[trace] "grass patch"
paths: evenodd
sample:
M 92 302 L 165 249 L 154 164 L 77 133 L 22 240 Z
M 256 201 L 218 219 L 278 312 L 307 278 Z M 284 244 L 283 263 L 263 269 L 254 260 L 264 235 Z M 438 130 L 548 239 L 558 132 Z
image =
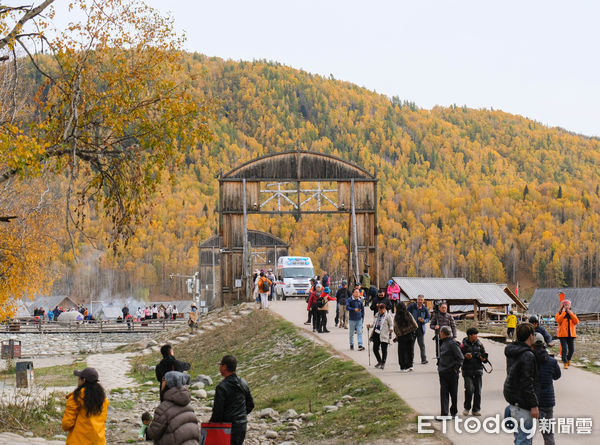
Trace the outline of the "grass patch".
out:
M 256 311 L 227 326 L 198 336 L 184 345 L 177 345 L 174 349 L 175 356 L 192 364 L 191 375 L 207 374 L 212 376 L 215 384 L 221 380 L 217 364 L 224 354 L 234 354 L 238 360 L 238 374 L 247 380 L 252 390 L 257 410 L 270 407 L 282 413 L 291 407 L 299 413 L 314 412 L 311 425 L 302 426 L 295 439 L 302 443 L 313 443 L 317 440 L 333 440 L 356 443 L 382 438 L 395 438 L 405 434 L 415 435 L 412 430 L 416 421 L 416 415 L 401 398 L 360 366 L 351 361 L 337 357 L 334 352 L 301 336 L 292 324 L 274 317 L 265 311 Z M 152 354 L 132 359 L 132 375 L 141 382 L 148 379 L 147 367 L 158 363 L 159 354 Z M 326 413 L 323 407 L 341 402 L 343 395 L 352 395 L 355 400 L 340 407 L 338 411 Z
M 24 397 L 20 397 L 16 395 L 11 395 L 5 403 L 0 406 L 0 430 L 21 433 L 31 431 L 37 437 L 52 437 L 58 434 L 66 434 L 61 427 L 62 416 L 64 412 L 65 400 L 64 395 L 51 395 L 44 397 L 35 394 Z
M 77 379 L 73 374 L 73 370 L 78 369 L 82 369 L 86 367 L 86 361 L 75 361 L 74 363 L 66 365 L 60 365 L 38 368 L 34 368 L 34 381 L 35 385 L 45 387 L 73 387 L 74 390 L 77 385 Z M 9 369 L 0 372 L 0 377 L 4 379 L 15 379 L 15 374 L 16 372 L 14 367 L 10 367 Z

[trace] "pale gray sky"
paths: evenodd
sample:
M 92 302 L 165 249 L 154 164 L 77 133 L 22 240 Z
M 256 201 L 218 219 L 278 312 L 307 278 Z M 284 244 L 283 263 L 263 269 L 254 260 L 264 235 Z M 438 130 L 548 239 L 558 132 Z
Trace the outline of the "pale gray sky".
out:
M 267 59 L 312 72 L 345 80 L 390 96 L 395 95 L 425 108 L 455 104 L 478 108 L 493 108 L 529 117 L 549 126 L 559 126 L 585 135 L 600 136 L 600 59 L 598 52 L 600 41 L 600 1 L 510 0 L 495 1 L 467 0 L 356 1 L 352 0 L 210 0 L 149 0 L 149 4 L 162 11 L 171 11 L 177 28 L 187 34 L 187 49 L 208 55 L 237 60 Z

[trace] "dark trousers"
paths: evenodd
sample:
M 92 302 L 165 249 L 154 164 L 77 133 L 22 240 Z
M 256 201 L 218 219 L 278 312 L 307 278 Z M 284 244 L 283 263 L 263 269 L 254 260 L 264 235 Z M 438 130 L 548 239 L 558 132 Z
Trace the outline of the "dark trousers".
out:
M 334 321 L 335 326 L 337 326 L 339 321 L 339 306 L 340 305 L 336 304 L 336 313 Z
M 400 367 L 402 370 L 411 368 L 413 367 L 414 351 L 414 345 L 413 332 L 400 337 L 398 337 L 398 358 Z
M 380 334 L 374 332 L 372 335 L 373 345 L 373 352 L 379 364 L 386 364 L 388 344 L 389 343 L 381 342 L 380 338 Z M 379 353 L 381 349 L 381 354 Z
M 472 408 L 472 412 L 480 412 L 481 408 L 481 400 L 482 378 L 482 374 L 477 374 L 475 375 L 463 376 L 465 387 L 465 394 L 464 409 L 468 411 Z
M 539 407 L 539 419 L 553 419 L 553 407 Z M 551 428 L 548 432 L 542 431 L 542 435 L 544 440 L 544 445 L 555 445 L 554 435 Z
M 564 364 L 570 361 L 574 352 L 574 337 L 559 337 L 561 345 L 561 357 Z
M 424 340 L 424 333 L 420 326 L 415 333 L 417 334 L 413 337 L 417 342 L 419 346 L 421 359 L 421 363 L 427 361 L 426 354 L 426 352 Z M 414 350 L 414 340 L 413 342 L 413 352 Z
M 507 334 L 508 338 L 513 339 L 514 335 L 515 328 L 507 328 Z
M 240 424 L 238 423 L 232 423 L 231 438 L 231 445 L 242 445 L 245 439 L 247 427 L 247 423 Z
M 326 326 L 327 322 L 327 311 L 323 310 L 319 310 L 321 311 L 317 311 L 317 320 L 318 318 L 317 331 L 319 332 L 323 332 L 327 330 Z
M 312 309 L 314 310 L 311 310 L 312 317 L 313 329 L 314 331 L 318 331 L 320 319 L 318 313 L 320 312 L 316 309 Z
M 454 416 L 458 413 L 457 403 L 458 381 L 459 375 L 453 371 L 447 371 L 445 372 L 439 372 L 440 390 L 441 414 L 443 416 L 447 416 L 449 412 L 449 398 L 451 402 L 450 411 L 450 415 Z
M 312 311 L 310 310 L 306 311 L 308 312 L 308 316 L 307 323 L 311 323 L 312 321 Z

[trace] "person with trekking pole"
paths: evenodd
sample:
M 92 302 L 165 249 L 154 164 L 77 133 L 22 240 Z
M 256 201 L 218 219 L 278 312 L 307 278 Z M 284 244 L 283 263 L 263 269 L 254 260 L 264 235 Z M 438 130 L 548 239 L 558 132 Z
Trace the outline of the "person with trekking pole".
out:
M 439 350 L 440 340 L 439 336 L 440 328 L 444 326 L 447 326 L 451 328 L 452 336 L 455 339 L 457 335 L 456 330 L 454 319 L 448 312 L 448 307 L 446 303 L 440 302 L 434 309 L 434 314 L 431 319 L 430 328 L 434 330 L 435 334 L 436 346 L 436 359 L 440 360 L 439 359 Z
M 383 370 L 386 362 L 388 345 L 389 345 L 393 331 L 394 321 L 391 314 L 387 310 L 385 303 L 379 303 L 377 307 L 378 313 L 375 317 L 372 325 L 367 323 L 367 331 L 373 326 L 373 333 L 369 337 L 370 341 L 373 341 L 373 351 L 378 363 L 375 367 Z

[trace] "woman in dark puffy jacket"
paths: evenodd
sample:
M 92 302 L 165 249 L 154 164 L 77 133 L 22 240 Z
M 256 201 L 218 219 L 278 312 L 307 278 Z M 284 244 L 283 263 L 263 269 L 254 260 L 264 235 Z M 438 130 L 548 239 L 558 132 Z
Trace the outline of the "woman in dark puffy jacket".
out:
M 536 392 L 539 404 L 539 413 L 540 419 L 544 418 L 549 419 L 553 419 L 553 408 L 555 405 L 555 396 L 553 384 L 553 380 L 556 380 L 561 377 L 561 370 L 556 360 L 548 354 L 545 345 L 545 340 L 540 333 L 536 333 L 533 351 L 537 362 L 538 374 Z M 555 445 L 552 429 L 548 432 L 541 430 L 545 445 Z
M 166 373 L 162 382 L 165 387 L 163 400 L 155 410 L 154 417 L 147 430 L 147 437 L 157 445 L 200 445 L 200 432 L 197 418 L 190 404 L 191 398 L 190 392 L 186 386 L 190 384 L 190 376 L 177 371 L 171 371 Z

